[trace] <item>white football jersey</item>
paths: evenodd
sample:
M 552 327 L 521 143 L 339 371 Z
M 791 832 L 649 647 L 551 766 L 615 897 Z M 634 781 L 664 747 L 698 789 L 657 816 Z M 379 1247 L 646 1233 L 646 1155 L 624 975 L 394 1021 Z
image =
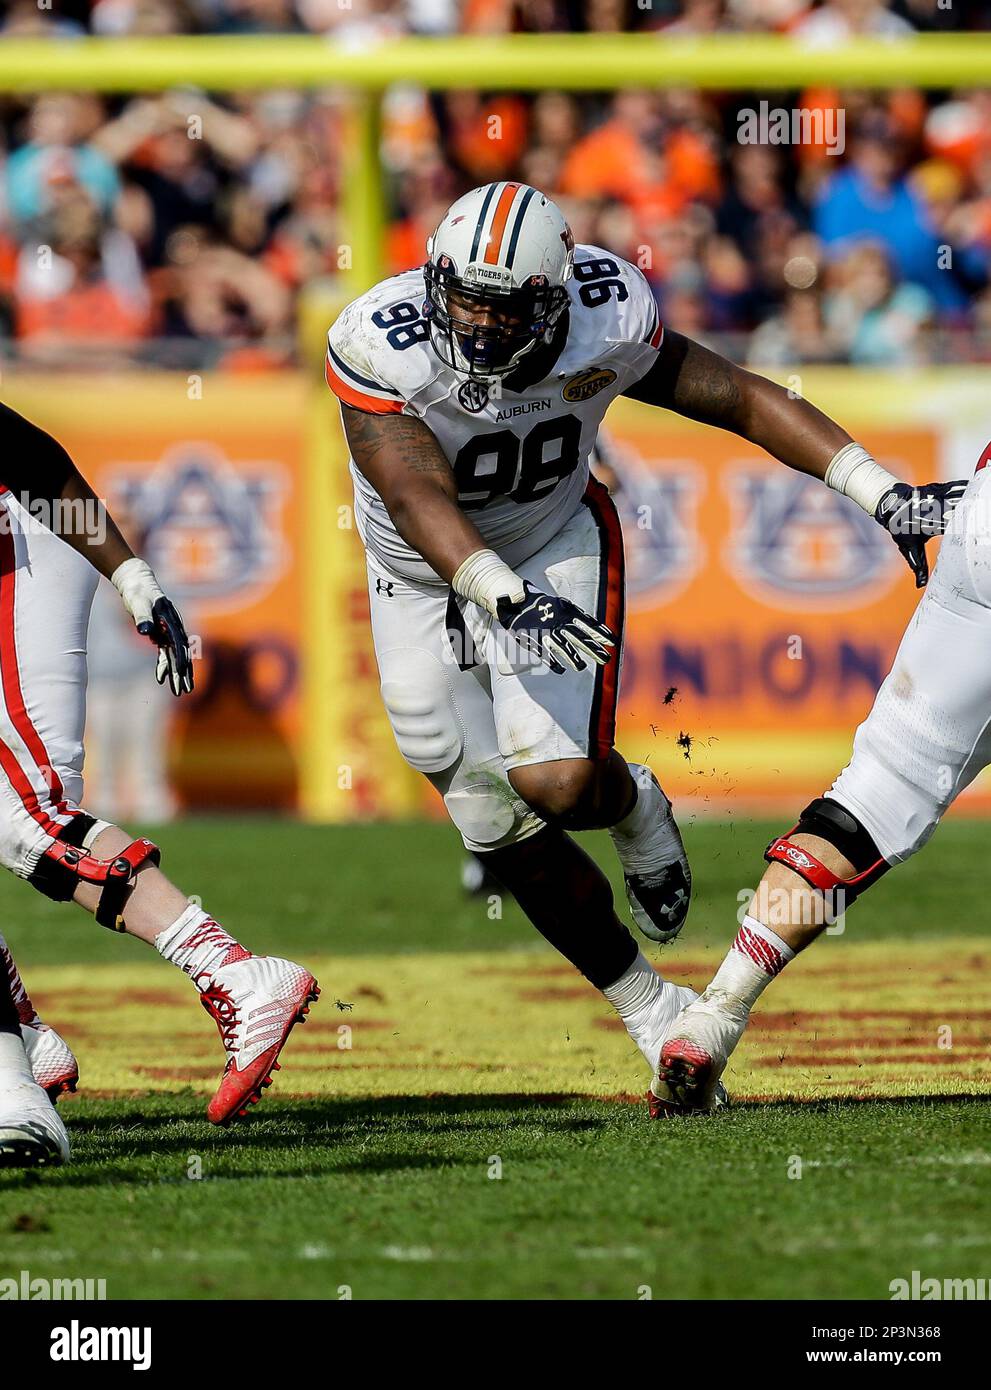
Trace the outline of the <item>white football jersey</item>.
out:
M 403 413 L 421 418 L 434 433 L 457 478 L 460 506 L 469 514 L 491 548 L 510 566 L 517 566 L 542 548 L 565 524 L 581 501 L 588 480 L 590 452 L 609 403 L 650 370 L 664 335 L 650 288 L 638 268 L 598 247 L 576 246 L 573 277 L 567 282 L 571 308 L 565 346 L 546 377 L 516 393 L 498 379 L 487 383 L 469 379 L 441 362 L 430 343 L 421 310 L 425 294 L 421 269 L 385 280 L 346 307 L 328 332 L 327 383 L 343 403 L 374 414 Z M 358 530 L 369 553 L 394 574 L 421 582 L 439 581 L 431 566 L 399 536 L 380 497 L 351 460 Z

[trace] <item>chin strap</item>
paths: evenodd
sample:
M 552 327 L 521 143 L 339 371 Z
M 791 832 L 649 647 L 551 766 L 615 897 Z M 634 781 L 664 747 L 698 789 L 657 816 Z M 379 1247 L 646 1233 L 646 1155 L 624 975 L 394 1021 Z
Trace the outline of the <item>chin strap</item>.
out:
M 124 930 L 122 911 L 129 890 L 139 869 L 146 863 L 158 865 L 161 859 L 161 849 L 148 838 L 139 838 L 132 842 L 111 859 L 98 859 L 87 850 L 62 840 L 56 840 L 42 855 L 31 877 L 32 884 L 48 896 L 59 901 L 70 900 L 79 881 L 103 887 L 95 915 L 97 923 L 116 931 Z

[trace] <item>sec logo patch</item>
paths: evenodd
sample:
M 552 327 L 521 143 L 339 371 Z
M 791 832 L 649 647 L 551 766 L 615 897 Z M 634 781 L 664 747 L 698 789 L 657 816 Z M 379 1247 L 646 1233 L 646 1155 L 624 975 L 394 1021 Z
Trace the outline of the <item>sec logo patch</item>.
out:
M 571 402 L 585 402 L 614 382 L 617 376 L 616 372 L 606 368 L 592 367 L 577 374 L 563 388 L 562 395 L 565 400 Z
M 488 402 L 488 387 L 486 383 L 473 380 L 466 380 L 460 387 L 457 394 L 459 402 L 464 409 L 472 413 L 478 413 L 485 409 Z

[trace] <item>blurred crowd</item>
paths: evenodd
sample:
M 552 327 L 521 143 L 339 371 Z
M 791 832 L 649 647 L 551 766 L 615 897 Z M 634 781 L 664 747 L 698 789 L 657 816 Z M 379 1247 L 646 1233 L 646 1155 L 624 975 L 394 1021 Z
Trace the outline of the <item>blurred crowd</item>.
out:
M 991 91 L 846 91 L 829 85 L 828 44 L 856 33 L 898 38 L 931 28 L 991 28 L 991 2 L 941 7 L 932 0 L 455 0 L 54 0 L 16 0 L 3 8 L 0 36 L 158 36 L 177 33 L 318 33 L 350 40 L 416 34 L 638 30 L 647 44 L 657 35 L 763 31 L 795 33 L 823 46 L 822 84 L 804 92 L 621 91 L 611 94 L 424 92 L 410 79 L 385 95 L 382 152 L 390 208 L 386 256 L 393 272 L 422 263 L 425 240 L 444 207 L 467 188 L 492 179 L 521 177 L 560 200 L 579 240 L 603 245 L 635 262 L 647 275 L 667 324 L 759 365 L 835 362 L 891 366 L 991 358 Z M 0 99 L 0 352 L 55 365 L 133 362 L 246 370 L 293 361 L 298 298 L 313 286 L 332 289 L 347 261 L 348 230 L 340 213 L 348 100 L 341 92 L 272 91 L 216 95 L 183 89 L 124 97 L 49 93 Z M 774 143 L 766 120 L 757 143 L 742 143 L 746 115 L 764 100 L 772 110 L 802 109 L 816 117 L 797 143 Z

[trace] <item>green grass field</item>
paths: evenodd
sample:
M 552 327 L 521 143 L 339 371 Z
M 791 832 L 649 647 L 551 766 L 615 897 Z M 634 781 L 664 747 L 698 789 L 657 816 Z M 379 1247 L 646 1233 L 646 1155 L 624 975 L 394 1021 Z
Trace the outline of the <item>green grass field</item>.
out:
M 67 1034 L 81 1060 L 81 1094 L 64 1104 L 75 1161 L 60 1172 L 0 1175 L 0 1277 L 106 1278 L 108 1297 L 379 1298 L 884 1297 L 896 1277 L 987 1277 L 991 1242 L 991 1129 L 987 1059 L 991 1030 L 981 860 L 987 824 L 951 819 L 925 853 L 881 882 L 850 914 L 844 934 L 824 938 L 771 988 L 728 1078 L 738 1104 L 720 1117 L 651 1124 L 637 1099 L 649 1078 L 600 997 L 540 941 L 512 903 L 493 921 L 486 901 L 466 902 L 457 887 L 458 840 L 442 825 L 311 830 L 263 821 L 193 821 L 160 832 L 168 871 L 254 949 L 289 954 L 317 968 L 324 993 L 307 1026 L 295 1033 L 267 1100 L 240 1126 L 218 1132 L 201 1115 L 220 1070 L 220 1045 L 189 984 L 138 943 L 119 939 L 7 877 L 0 881 L 1 922 L 41 1011 Z M 653 955 L 663 972 L 701 986 L 734 932 L 739 893 L 754 883 L 772 826 L 734 821 L 687 828 L 698 893 L 683 941 Z M 607 839 L 590 839 L 604 866 L 613 864 Z

